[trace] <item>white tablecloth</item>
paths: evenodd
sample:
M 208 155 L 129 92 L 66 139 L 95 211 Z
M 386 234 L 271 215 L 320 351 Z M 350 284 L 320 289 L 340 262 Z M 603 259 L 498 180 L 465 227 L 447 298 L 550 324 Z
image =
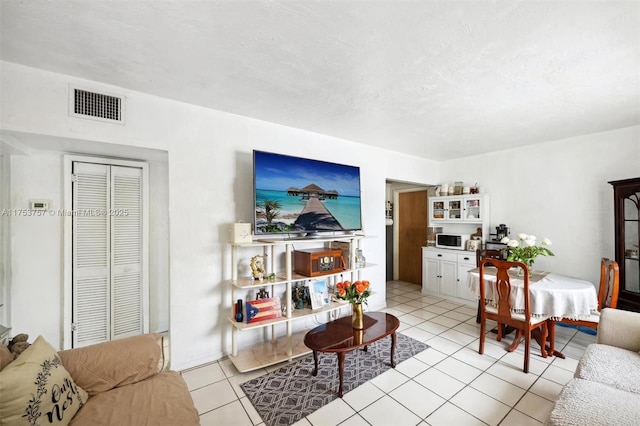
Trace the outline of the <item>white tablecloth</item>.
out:
M 530 304 L 532 316 L 550 316 L 555 319 L 583 319 L 588 317 L 591 313 L 596 312 L 598 303 L 596 290 L 592 283 L 580 279 L 558 274 L 534 271 L 530 281 Z M 511 305 L 516 307 L 515 311 L 524 312 L 524 280 L 514 274 L 509 276 L 512 287 Z M 467 283 L 470 290 L 479 298 L 480 294 L 479 277 L 479 267 L 468 271 Z M 486 285 L 485 296 L 487 300 L 493 302 L 493 295 L 495 284 L 495 268 L 485 268 L 485 282 L 490 281 L 493 285 Z

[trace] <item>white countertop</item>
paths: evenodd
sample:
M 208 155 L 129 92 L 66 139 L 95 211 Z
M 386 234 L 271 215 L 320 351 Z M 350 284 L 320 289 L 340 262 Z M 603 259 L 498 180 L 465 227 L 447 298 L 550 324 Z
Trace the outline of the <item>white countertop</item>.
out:
M 427 250 L 434 251 L 446 252 L 448 253 L 469 254 L 471 253 L 475 255 L 476 251 L 459 250 L 455 249 L 451 249 L 439 248 L 431 246 L 423 246 L 422 248 Z

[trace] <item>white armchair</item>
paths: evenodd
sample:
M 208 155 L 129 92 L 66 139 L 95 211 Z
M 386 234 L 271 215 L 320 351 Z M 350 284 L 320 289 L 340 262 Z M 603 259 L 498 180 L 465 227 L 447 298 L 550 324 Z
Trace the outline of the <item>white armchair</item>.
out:
M 563 388 L 546 424 L 555 426 L 584 425 L 637 425 L 640 415 L 640 313 L 615 309 L 603 309 L 598 328 L 597 343 L 589 345 L 579 362 L 572 380 Z
M 640 352 L 640 314 L 633 312 L 615 309 L 603 308 L 597 335 L 597 343 L 613 346 L 637 352 Z

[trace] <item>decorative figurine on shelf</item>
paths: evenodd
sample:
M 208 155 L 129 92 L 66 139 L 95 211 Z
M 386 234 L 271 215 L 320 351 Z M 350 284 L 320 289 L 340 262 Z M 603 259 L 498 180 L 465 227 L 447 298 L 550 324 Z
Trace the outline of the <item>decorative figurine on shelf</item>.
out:
M 264 299 L 269 298 L 269 293 L 265 288 L 261 288 L 257 293 L 256 295 L 256 299 Z
M 296 309 L 302 309 L 310 303 L 312 302 L 309 296 L 309 287 L 303 284 L 296 284 L 293 290 L 291 297 L 293 304 Z
M 266 273 L 264 263 L 264 259 L 268 256 L 265 254 L 261 255 L 256 255 L 251 258 L 250 266 L 252 271 L 252 277 L 262 282 Z
M 304 287 L 297 284 L 296 284 L 294 288 L 293 289 L 292 300 L 294 304 L 295 309 L 304 309 L 305 302 L 304 297 Z
M 303 285 L 302 289 L 303 291 L 303 297 L 304 305 L 307 306 L 311 306 L 311 296 L 310 292 L 309 287 L 308 285 Z

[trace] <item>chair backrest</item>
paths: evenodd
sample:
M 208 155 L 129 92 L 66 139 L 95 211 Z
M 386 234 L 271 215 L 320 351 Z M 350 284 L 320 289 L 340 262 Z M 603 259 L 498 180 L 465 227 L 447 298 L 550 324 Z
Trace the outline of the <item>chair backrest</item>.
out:
M 480 265 L 480 261 L 486 258 L 493 259 L 503 260 L 504 258 L 503 254 L 500 250 L 490 249 L 480 249 L 476 251 L 476 266 L 479 267 Z
M 485 281 L 485 267 L 492 266 L 496 268 L 496 278 L 495 287 L 493 293 L 493 304 L 497 305 L 498 317 L 507 319 L 511 317 L 511 307 L 510 303 L 511 285 L 509 270 L 513 267 L 518 267 L 524 270 L 523 280 L 524 282 L 524 304 L 525 310 L 524 314 L 528 322 L 530 316 L 529 293 L 529 270 L 526 264 L 520 262 L 516 262 L 487 258 L 480 260 L 479 272 L 480 278 L 480 301 L 486 300 L 486 284 L 492 285 L 490 281 Z M 500 323 L 499 318 L 496 322 Z
M 601 263 L 601 270 L 600 283 L 598 295 L 598 310 L 601 310 L 605 308 L 610 308 L 615 309 L 617 305 L 619 289 L 619 268 L 616 261 L 606 258 L 602 258 Z

